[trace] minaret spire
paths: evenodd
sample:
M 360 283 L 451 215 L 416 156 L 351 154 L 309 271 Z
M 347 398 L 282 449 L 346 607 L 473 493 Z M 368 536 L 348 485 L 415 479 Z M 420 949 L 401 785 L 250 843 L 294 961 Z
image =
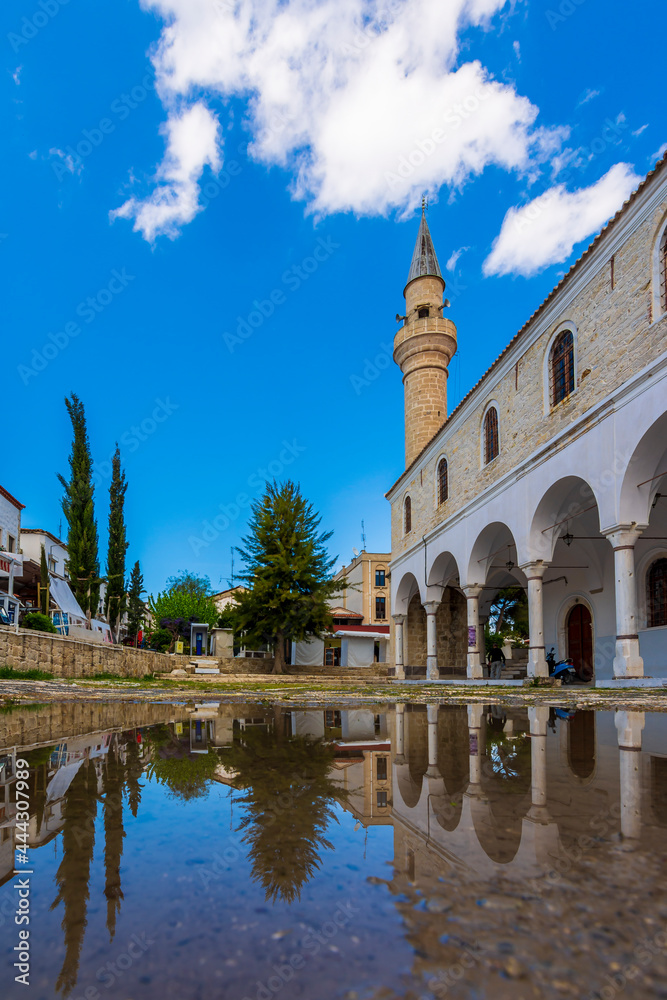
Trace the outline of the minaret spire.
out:
M 427 200 L 423 196 L 420 224 L 404 294 L 406 305 L 404 323 L 394 339 L 394 359 L 403 372 L 405 412 L 405 458 L 407 467 L 437 432 L 447 418 L 447 387 L 448 365 L 457 348 L 457 334 L 455 324 L 443 315 L 443 296 L 445 285 L 426 218 Z

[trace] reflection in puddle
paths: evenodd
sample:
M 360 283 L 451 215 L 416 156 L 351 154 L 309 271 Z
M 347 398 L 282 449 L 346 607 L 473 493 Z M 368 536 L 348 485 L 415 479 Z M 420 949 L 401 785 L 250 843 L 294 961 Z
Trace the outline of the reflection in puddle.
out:
M 0 917 L 4 946 L 2 997 L 24 996 L 14 978 L 17 760 L 29 760 L 29 852 L 31 868 L 31 997 L 202 999 L 211 993 L 241 1000 L 270 997 L 361 1000 L 490 997 L 652 997 L 665 996 L 667 879 L 663 869 L 667 820 L 667 715 L 636 712 L 575 712 L 545 707 L 408 705 L 294 710 L 248 704 L 184 706 L 75 704 L 15 711 L 0 718 Z

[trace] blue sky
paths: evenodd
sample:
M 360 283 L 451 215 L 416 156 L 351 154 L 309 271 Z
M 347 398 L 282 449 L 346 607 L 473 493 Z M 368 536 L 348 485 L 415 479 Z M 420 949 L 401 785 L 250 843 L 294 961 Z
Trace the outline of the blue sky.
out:
M 368 549 L 389 548 L 389 509 L 383 495 L 403 469 L 402 385 L 390 352 L 416 232 L 422 191 L 430 195 L 429 221 L 460 341 L 449 379 L 449 410 L 466 393 L 653 163 L 667 140 L 663 94 L 665 7 L 650 1 L 631 19 L 621 2 L 502 3 L 498 0 L 396 0 L 372 5 L 360 0 L 154 0 L 5 1 L 3 5 L 4 191 L 0 235 L 4 280 L 4 373 L 6 437 L 1 483 L 25 504 L 24 525 L 57 531 L 61 515 L 56 472 L 65 472 L 71 436 L 62 397 L 73 389 L 85 402 L 95 463 L 102 557 L 105 553 L 109 458 L 118 439 L 127 473 L 128 560 L 140 559 L 150 591 L 181 567 L 208 574 L 215 589 L 228 586 L 231 546 L 237 543 L 264 475 L 296 478 L 334 533 L 332 552 L 347 560 L 365 522 Z

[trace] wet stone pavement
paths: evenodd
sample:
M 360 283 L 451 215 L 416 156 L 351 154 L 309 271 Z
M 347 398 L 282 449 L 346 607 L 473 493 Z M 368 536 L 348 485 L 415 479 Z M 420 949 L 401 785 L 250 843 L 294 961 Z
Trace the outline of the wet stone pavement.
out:
M 5 710 L 0 717 L 0 994 L 3 998 L 155 1000 L 220 997 L 232 1000 L 368 1000 L 462 998 L 667 998 L 667 714 L 636 711 L 581 711 L 534 706 L 406 704 L 305 708 L 220 702 L 196 705 L 72 703 Z

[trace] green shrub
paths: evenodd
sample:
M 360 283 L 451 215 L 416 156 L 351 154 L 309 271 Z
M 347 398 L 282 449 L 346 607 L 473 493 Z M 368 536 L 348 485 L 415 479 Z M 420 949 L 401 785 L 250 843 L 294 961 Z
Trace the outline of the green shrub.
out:
M 6 666 L 0 667 L 0 679 L 37 680 L 53 680 L 53 674 L 34 668 L 24 670 Z
M 49 616 L 38 612 L 29 612 L 23 616 L 21 623 L 21 627 L 28 629 L 57 634 L 58 631 Z
M 174 638 L 172 633 L 166 629 L 158 629 L 150 634 L 148 638 L 150 647 L 160 652 L 166 652 L 172 644 Z

